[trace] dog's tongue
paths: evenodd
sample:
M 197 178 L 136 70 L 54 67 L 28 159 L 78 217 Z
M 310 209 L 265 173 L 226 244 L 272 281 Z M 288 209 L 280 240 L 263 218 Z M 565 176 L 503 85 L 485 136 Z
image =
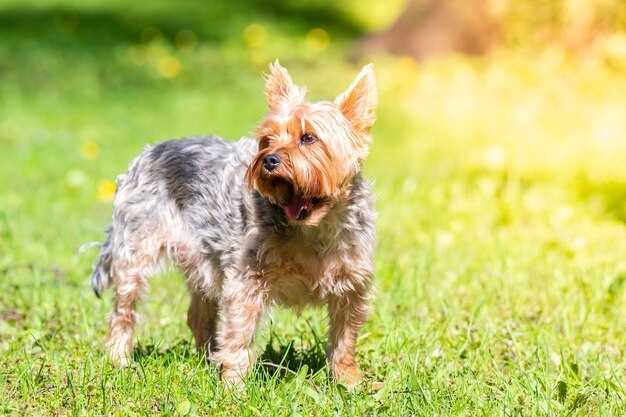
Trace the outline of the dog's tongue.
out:
M 288 217 L 292 220 L 298 220 L 305 209 L 310 210 L 312 205 L 311 199 L 305 198 L 297 193 L 295 193 L 291 200 L 288 204 L 283 207 Z

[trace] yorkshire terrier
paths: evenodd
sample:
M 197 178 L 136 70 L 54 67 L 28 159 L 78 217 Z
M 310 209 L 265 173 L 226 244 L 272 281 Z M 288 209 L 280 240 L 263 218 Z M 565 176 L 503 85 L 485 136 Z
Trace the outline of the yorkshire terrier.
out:
M 117 179 L 113 218 L 91 276 L 92 287 L 98 296 L 113 283 L 115 307 L 108 320 L 109 331 L 105 346 L 112 361 L 121 368 L 128 365 L 133 349 L 132 332 L 138 318 L 136 305 L 150 278 L 171 262 L 184 272 L 191 297 L 187 320 L 198 348 L 218 364 L 223 381 L 240 382 L 254 362 L 253 338 L 262 315 L 275 304 L 301 308 L 307 304 L 327 304 L 330 324 L 328 358 L 333 380 L 355 386 L 362 377 L 354 357 L 358 332 L 366 322 L 373 293 L 375 222 L 371 184 L 359 174 L 371 141 L 370 130 L 374 122 L 377 93 L 372 64 L 365 66 L 349 88 L 333 101 L 304 102 L 306 89 L 294 85 L 288 71 L 275 61 L 264 85 L 269 110 L 256 131 L 257 140 L 244 138 L 232 143 L 213 136 L 172 140 L 147 147 Z

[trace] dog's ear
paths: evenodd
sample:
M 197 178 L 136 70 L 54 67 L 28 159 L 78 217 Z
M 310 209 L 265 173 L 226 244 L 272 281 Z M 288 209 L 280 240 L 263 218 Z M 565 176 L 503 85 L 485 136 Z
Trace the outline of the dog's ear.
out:
M 295 85 L 294 84 L 287 70 L 281 66 L 277 59 L 274 63 L 269 65 L 270 73 L 266 78 L 265 91 L 266 99 L 270 109 L 274 108 L 282 102 L 290 102 L 294 100 L 302 101 L 306 92 L 306 90 Z
M 373 67 L 373 64 L 369 64 L 364 67 L 348 89 L 336 98 L 335 103 L 344 115 L 352 124 L 356 128 L 361 131 L 368 132 L 376 119 L 375 110 L 377 105 L 378 97 Z

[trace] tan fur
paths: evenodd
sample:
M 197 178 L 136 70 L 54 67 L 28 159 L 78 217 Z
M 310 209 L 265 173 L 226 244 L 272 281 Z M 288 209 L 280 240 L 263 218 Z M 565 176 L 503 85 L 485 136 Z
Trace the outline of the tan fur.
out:
M 192 332 L 195 339 L 197 349 L 201 351 L 205 348 L 210 356 L 216 347 L 215 340 L 214 342 L 217 327 L 218 311 L 218 304 L 215 300 L 206 298 L 202 295 L 192 290 L 191 299 L 191 303 L 187 315 L 187 323 Z
M 357 384 L 362 377 L 354 357 L 358 332 L 368 318 L 369 302 L 373 297 L 374 214 L 368 187 L 358 174 L 371 142 L 370 128 L 375 119 L 376 91 L 372 67 L 366 66 L 350 87 L 333 102 L 304 103 L 305 89 L 294 85 L 287 71 L 276 62 L 271 66 L 265 89 L 269 110 L 257 129 L 258 151 L 247 168 L 245 179 L 250 188 L 266 199 L 256 210 L 269 210 L 270 204 L 283 207 L 297 194 L 310 201 L 310 210 L 304 218 L 281 220 L 282 233 L 263 225 L 262 212 L 253 210 L 252 193 L 245 194 L 243 201 L 252 218 L 240 243 L 231 246 L 228 253 L 238 258 L 225 266 L 219 259 L 207 256 L 205 244 L 196 237 L 200 234 L 169 197 L 162 197 L 167 184 L 150 183 L 155 168 L 150 155 L 136 159 L 127 176 L 121 176 L 116 197 L 114 220 L 108 247 L 111 252 L 104 256 L 102 265 L 110 267 L 115 287 L 115 309 L 109 320 L 108 350 L 112 359 L 121 366 L 127 365 L 132 351 L 132 332 L 137 320 L 136 305 L 149 277 L 161 270 L 166 259 L 170 259 L 185 272 L 191 296 L 187 320 L 199 349 L 205 349 L 220 367 L 223 380 L 238 381 L 247 374 L 254 359 L 253 339 L 261 317 L 274 303 L 300 309 L 309 304 L 327 304 L 330 324 L 328 353 L 331 372 L 334 379 L 349 385 Z M 282 162 L 273 170 L 264 169 L 263 158 L 269 154 L 279 155 Z M 309 143 L 301 142 L 306 133 L 316 139 Z
M 303 103 L 305 89 L 295 86 L 286 70 L 277 63 L 270 66 L 271 73 L 267 80 L 266 89 L 269 111 L 256 130 L 259 141 L 259 152 L 253 160 L 246 174 L 246 178 L 251 187 L 258 190 L 276 204 L 284 204 L 288 194 L 284 183 L 292 184 L 306 196 L 323 198 L 307 221 L 306 225 L 317 225 L 335 201 L 346 196 L 348 183 L 360 168 L 360 163 L 365 159 L 371 139 L 368 132 L 375 119 L 375 110 L 377 98 L 372 65 L 366 66 L 348 89 L 333 102 Z M 278 154 L 285 163 L 270 174 L 262 168 L 263 157 L 269 154 Z M 322 140 L 310 145 L 299 144 L 301 135 L 309 133 Z

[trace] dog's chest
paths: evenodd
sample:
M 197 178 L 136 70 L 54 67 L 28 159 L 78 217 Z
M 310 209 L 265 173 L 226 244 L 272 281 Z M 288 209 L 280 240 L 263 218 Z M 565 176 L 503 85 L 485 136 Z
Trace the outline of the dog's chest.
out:
M 346 290 L 346 267 L 345 263 L 346 255 L 336 242 L 318 241 L 304 239 L 299 242 L 291 241 L 287 244 L 271 241 L 262 247 L 262 257 L 259 265 L 261 277 L 269 287 L 271 296 L 276 303 L 291 306 L 300 306 L 308 304 L 318 304 L 323 302 L 330 296 L 334 295 L 338 296 Z

